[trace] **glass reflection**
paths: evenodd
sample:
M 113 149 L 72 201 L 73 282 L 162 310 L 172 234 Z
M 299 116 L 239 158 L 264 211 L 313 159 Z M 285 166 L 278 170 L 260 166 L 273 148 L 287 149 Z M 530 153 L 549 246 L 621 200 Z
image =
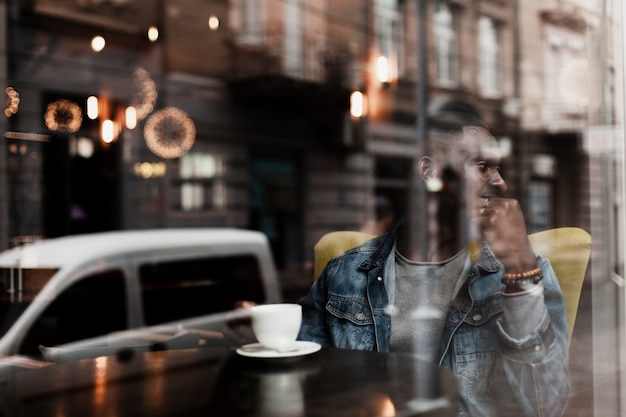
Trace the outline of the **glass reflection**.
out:
M 297 374 L 291 373 L 280 373 L 260 376 L 259 391 L 259 403 L 260 414 L 264 416 L 285 417 L 300 417 L 305 415 L 304 408 L 304 400 L 300 378 Z
M 165 365 L 166 351 L 157 351 L 147 354 L 146 360 L 149 366 L 147 382 L 144 387 L 145 403 L 150 410 L 160 410 L 165 400 L 164 395 L 166 381 L 165 374 Z
M 98 407 L 103 405 L 105 401 L 107 389 L 107 383 L 106 379 L 107 373 L 108 357 L 98 357 L 93 361 L 94 369 L 94 405 Z

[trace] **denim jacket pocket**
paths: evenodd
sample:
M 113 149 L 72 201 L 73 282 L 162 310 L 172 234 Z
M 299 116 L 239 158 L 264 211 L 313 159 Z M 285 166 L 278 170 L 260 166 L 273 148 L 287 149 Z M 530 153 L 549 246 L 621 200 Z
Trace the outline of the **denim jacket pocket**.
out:
M 470 410 L 474 410 L 468 414 L 475 415 L 496 415 L 489 411 L 492 406 L 488 393 L 488 385 L 490 378 L 490 372 L 496 359 L 496 353 L 492 351 L 490 352 L 484 352 L 470 353 L 462 355 L 457 355 L 455 369 L 459 385 L 458 387 L 461 398 L 464 398 L 466 402 L 465 406 Z
M 355 297 L 346 297 L 330 294 L 326 307 L 327 311 L 335 317 L 348 320 L 357 325 L 372 325 L 374 322 L 370 309 L 366 299 Z
M 456 362 L 456 373 L 463 376 L 471 379 L 477 381 L 481 380 L 487 377 L 491 368 L 493 361 L 495 358 L 495 351 L 484 352 L 469 354 L 457 355 Z
M 331 294 L 326 305 L 326 309 L 329 313 L 327 317 L 327 324 L 333 346 L 338 348 L 364 350 L 374 350 L 376 344 L 374 320 L 369 305 L 365 299 L 356 297 L 344 297 Z
M 476 382 L 486 377 L 488 374 L 496 354 L 496 348 L 498 344 L 498 339 L 496 329 L 496 320 L 501 314 L 501 308 L 499 303 L 477 303 L 471 311 L 465 316 L 463 325 L 457 330 L 454 341 L 454 346 L 456 369 L 456 373 Z

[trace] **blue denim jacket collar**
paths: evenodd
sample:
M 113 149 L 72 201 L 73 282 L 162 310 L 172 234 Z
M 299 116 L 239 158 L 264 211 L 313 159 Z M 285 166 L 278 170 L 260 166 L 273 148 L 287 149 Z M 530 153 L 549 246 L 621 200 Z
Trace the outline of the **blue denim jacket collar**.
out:
M 366 271 L 379 266 L 386 262 L 389 255 L 393 250 L 398 233 L 400 227 L 406 223 L 406 217 L 399 220 L 390 231 L 370 241 L 370 246 L 377 248 L 370 257 L 363 260 L 359 268 Z M 476 260 L 476 265 L 484 271 L 491 273 L 495 272 L 503 267 L 496 258 L 490 248 L 486 241 L 481 242 L 482 248 L 480 258 Z
M 368 246 L 375 248 L 375 251 L 361 262 L 358 268 L 364 271 L 369 271 L 382 265 L 385 265 L 384 274 L 386 280 L 395 277 L 394 268 L 395 263 L 394 248 L 399 228 L 405 223 L 405 219 L 401 219 L 389 232 L 378 237 L 368 242 Z M 483 273 L 495 273 L 504 268 L 496 258 L 487 242 L 483 241 L 481 245 L 480 257 L 474 261 L 474 265 L 466 263 L 462 277 L 476 277 Z M 392 290 L 395 286 L 393 283 L 386 281 L 386 285 L 390 295 L 395 294 Z M 468 270 L 473 266 L 476 268 L 475 272 Z M 393 299 L 389 302 L 393 305 Z

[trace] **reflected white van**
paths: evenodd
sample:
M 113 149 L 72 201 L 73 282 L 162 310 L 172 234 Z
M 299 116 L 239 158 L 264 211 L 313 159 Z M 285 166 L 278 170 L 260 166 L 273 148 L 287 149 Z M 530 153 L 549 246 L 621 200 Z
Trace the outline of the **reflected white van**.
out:
M 181 329 L 191 327 L 208 335 L 221 330 L 228 315 L 238 301 L 245 300 L 257 303 L 280 302 L 281 296 L 276 270 L 266 237 L 261 232 L 224 228 L 181 228 L 169 229 L 106 232 L 86 235 L 75 235 L 40 241 L 0 253 L 0 355 L 17 355 L 40 359 L 42 346 L 58 346 L 130 329 L 160 325 L 170 328 Z

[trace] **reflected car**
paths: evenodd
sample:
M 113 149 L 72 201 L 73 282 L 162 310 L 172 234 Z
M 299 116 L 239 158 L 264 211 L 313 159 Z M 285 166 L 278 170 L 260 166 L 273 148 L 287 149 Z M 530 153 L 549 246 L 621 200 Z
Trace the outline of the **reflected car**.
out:
M 147 341 L 142 346 L 174 346 L 192 333 L 206 344 L 223 342 L 220 338 L 227 320 L 237 316 L 237 304 L 243 300 L 258 303 L 281 302 L 281 294 L 275 266 L 267 238 L 260 232 L 230 228 L 175 228 L 169 229 L 118 231 L 69 236 L 39 241 L 0 253 L 0 355 L 10 355 L 41 360 L 50 359 L 51 348 L 62 346 L 97 346 L 107 350 L 106 340 L 115 340 L 117 345 Z

